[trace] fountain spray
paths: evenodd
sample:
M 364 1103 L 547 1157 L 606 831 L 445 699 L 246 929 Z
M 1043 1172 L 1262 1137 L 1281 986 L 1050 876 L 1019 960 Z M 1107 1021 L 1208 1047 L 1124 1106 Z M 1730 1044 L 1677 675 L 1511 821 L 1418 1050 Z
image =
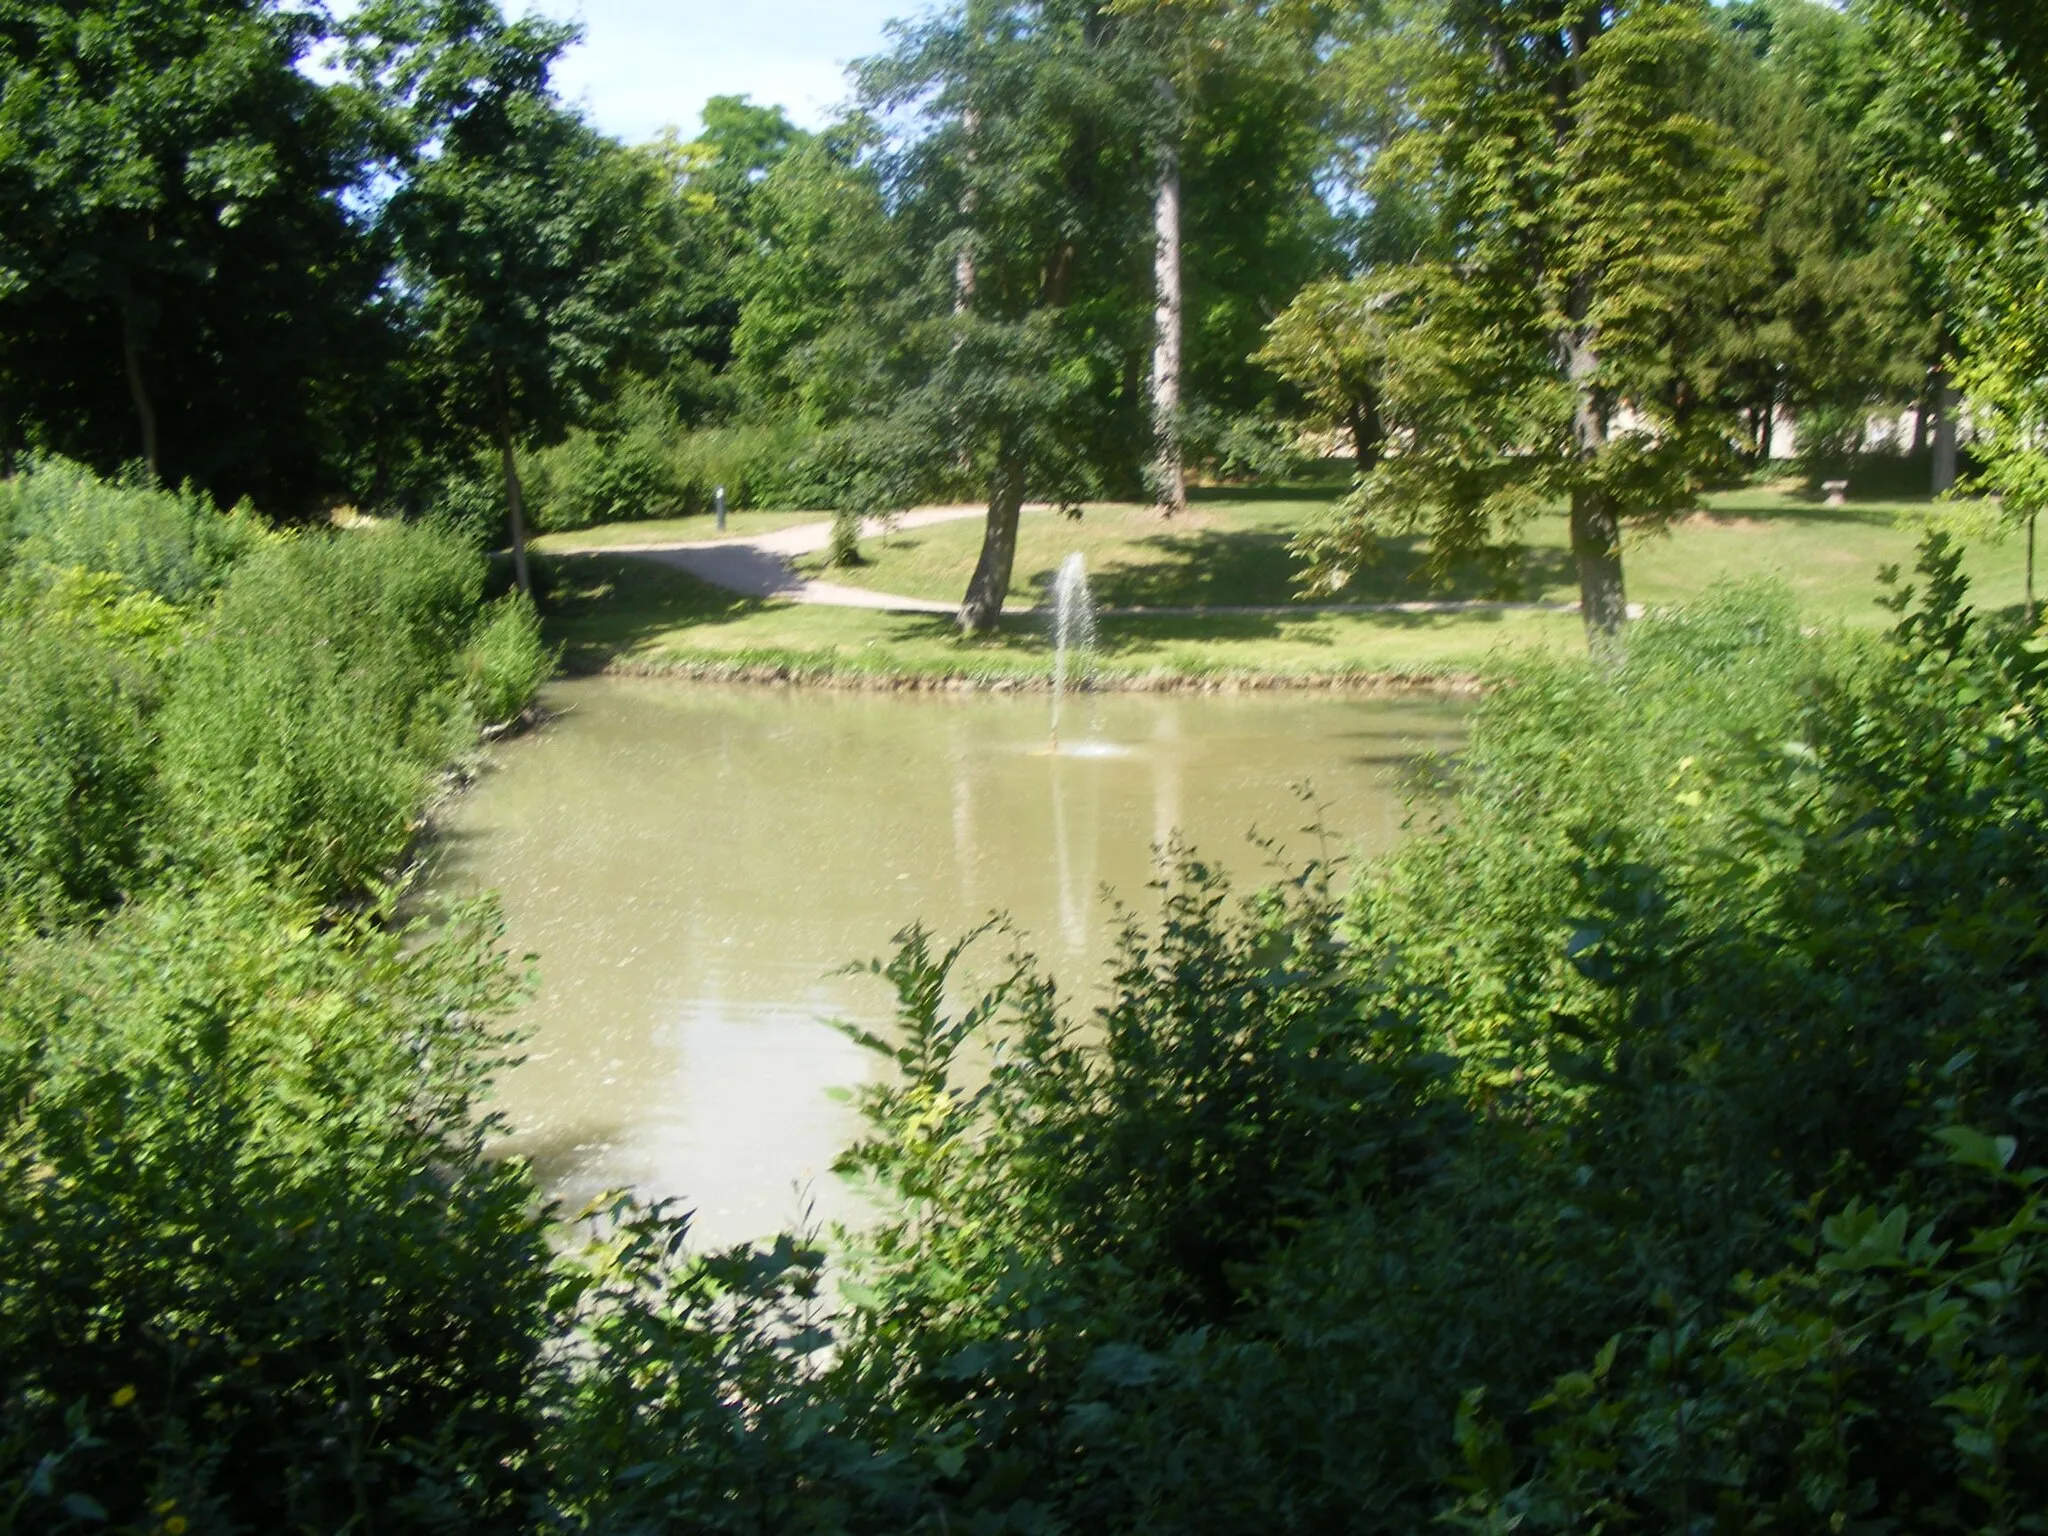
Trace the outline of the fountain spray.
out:
M 1071 670 L 1078 683 L 1086 683 L 1091 672 L 1096 636 L 1096 615 L 1088 589 L 1084 558 L 1079 551 L 1070 554 L 1059 568 L 1054 585 L 1054 660 L 1051 713 L 1051 751 L 1058 754 L 1061 710 Z

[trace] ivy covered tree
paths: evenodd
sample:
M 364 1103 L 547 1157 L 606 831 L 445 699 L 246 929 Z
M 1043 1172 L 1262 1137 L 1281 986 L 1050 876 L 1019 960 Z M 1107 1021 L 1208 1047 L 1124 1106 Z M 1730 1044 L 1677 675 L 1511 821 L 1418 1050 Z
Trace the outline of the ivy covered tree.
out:
M 1374 161 L 1373 184 L 1428 203 L 1436 226 L 1431 256 L 1410 266 L 1415 321 L 1394 340 L 1386 378 L 1387 409 L 1404 445 L 1364 479 L 1339 520 L 1306 542 L 1310 581 L 1321 590 L 1340 589 L 1383 531 L 1426 533 L 1440 563 L 1505 540 L 1542 509 L 1566 502 L 1585 624 L 1596 644 L 1618 632 L 1627 618 L 1620 536 L 1628 523 L 1652 523 L 1689 504 L 1704 479 L 1729 460 L 1733 422 L 1697 385 L 1699 309 L 1753 220 L 1740 195 L 1740 158 L 1730 136 L 1699 111 L 1695 88 L 1714 53 L 1707 8 L 1696 1 L 1425 0 L 1394 9 L 1380 38 L 1399 100 L 1384 113 L 1392 128 Z

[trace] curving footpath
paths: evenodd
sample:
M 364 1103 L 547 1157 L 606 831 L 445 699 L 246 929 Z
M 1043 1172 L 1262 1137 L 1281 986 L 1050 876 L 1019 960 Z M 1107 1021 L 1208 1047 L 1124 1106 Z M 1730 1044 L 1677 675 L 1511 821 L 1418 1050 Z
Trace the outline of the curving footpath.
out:
M 905 613 L 953 614 L 958 603 L 875 591 L 804 577 L 791 564 L 796 557 L 823 551 L 830 543 L 832 524 L 827 520 L 754 536 L 685 542 L 606 546 L 602 553 L 635 555 L 675 567 L 716 586 L 747 595 L 830 606 Z M 1576 613 L 1579 604 L 1482 600 L 1416 600 L 1366 603 L 1125 607 L 1098 608 L 1102 617 L 1295 616 L 1374 613 L 1443 614 L 1523 611 Z M 862 538 L 985 516 L 980 505 L 919 508 L 889 520 L 869 518 L 862 524 Z M 1642 616 L 1642 604 L 1629 604 L 1630 618 Z

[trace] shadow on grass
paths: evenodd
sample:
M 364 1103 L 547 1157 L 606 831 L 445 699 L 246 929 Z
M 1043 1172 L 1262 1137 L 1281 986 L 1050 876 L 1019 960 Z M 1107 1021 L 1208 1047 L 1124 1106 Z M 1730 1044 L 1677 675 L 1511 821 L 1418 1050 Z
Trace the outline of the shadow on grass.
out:
M 1820 500 L 1807 501 L 1774 494 L 1767 505 L 1749 506 L 1731 497 L 1729 504 L 1692 511 L 1676 520 L 1675 526 L 1739 528 L 1745 525 L 1806 525 L 1824 527 L 1869 526 L 1892 526 L 1908 504 L 1895 502 L 1851 503 L 1836 508 Z
M 1051 638 L 1045 613 L 1006 613 L 994 634 L 970 639 L 960 635 L 950 614 L 860 612 L 857 632 L 743 646 L 719 643 L 723 628 L 790 605 L 725 591 L 673 567 L 642 557 L 591 552 L 543 556 L 536 564 L 547 591 L 544 620 L 549 641 L 562 645 L 566 674 L 594 674 L 658 641 L 702 640 L 704 652 L 741 664 L 806 665 L 814 659 L 828 670 L 903 675 L 1031 678 L 1050 668 Z M 1219 643 L 1239 648 L 1219 666 L 1258 667 L 1260 643 L 1284 643 L 1297 666 L 1304 656 L 1357 648 L 1359 623 L 1388 636 L 1423 634 L 1445 628 L 1493 628 L 1505 617 L 1500 612 L 1424 613 L 1388 612 L 1334 621 L 1300 609 L 1266 614 L 1211 613 L 1107 616 L 1099 629 L 1099 655 L 1105 669 L 1123 674 L 1144 674 L 1162 666 L 1201 674 L 1212 666 L 1202 651 Z M 1352 670 L 1352 661 L 1338 658 L 1335 670 Z
M 1191 506 L 1239 504 L 1305 500 L 1330 500 L 1349 491 L 1353 482 L 1353 467 L 1347 464 L 1333 464 L 1326 472 L 1265 483 L 1213 486 L 1190 488 L 1187 498 Z
M 564 670 L 571 674 L 594 673 L 658 635 L 686 625 L 713 625 L 743 618 L 767 606 L 765 601 L 715 587 L 671 566 L 647 558 L 591 552 L 553 554 L 535 557 L 535 576 L 544 591 L 544 621 L 548 640 L 564 647 Z
M 1299 560 L 1292 551 L 1293 532 L 1282 529 L 1207 529 L 1183 534 L 1167 530 L 1137 542 L 1148 555 L 1141 563 L 1111 562 L 1090 574 L 1090 589 L 1098 605 L 1113 608 L 1269 606 L 1297 604 Z M 1527 600 L 1569 580 L 1572 573 L 1568 551 L 1530 546 L 1460 563 L 1446 578 L 1431 580 L 1424 540 L 1406 537 L 1382 540 L 1379 559 L 1355 573 L 1346 589 L 1318 601 L 1361 603 L 1427 600 Z M 1029 580 L 1042 602 L 1048 595 L 1055 572 L 1034 572 Z

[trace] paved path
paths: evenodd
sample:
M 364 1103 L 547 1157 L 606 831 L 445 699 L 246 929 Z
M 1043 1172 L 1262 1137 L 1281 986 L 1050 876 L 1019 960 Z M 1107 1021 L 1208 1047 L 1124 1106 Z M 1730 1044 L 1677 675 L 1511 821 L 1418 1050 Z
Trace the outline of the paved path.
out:
M 959 603 L 874 591 L 801 576 L 790 563 L 795 557 L 825 550 L 831 541 L 830 520 L 798 525 L 763 535 L 687 542 L 613 545 L 594 552 L 637 555 L 679 568 L 712 584 L 745 594 L 821 605 L 907 613 L 956 613 Z M 1369 603 L 1115 607 L 1097 609 L 1100 617 L 1302 616 L 1377 613 L 1432 614 L 1530 612 L 1576 613 L 1579 604 L 1474 600 L 1415 600 Z M 861 537 L 879 537 L 891 529 L 906 530 L 985 516 L 985 507 L 968 505 L 917 509 L 888 520 L 864 519 Z M 1630 618 L 1642 616 L 1642 604 L 1629 604 Z
M 895 612 L 954 613 L 957 603 L 878 592 L 803 577 L 791 565 L 795 557 L 821 551 L 829 546 L 832 526 L 830 520 L 799 525 L 759 536 L 682 543 L 609 546 L 602 552 L 636 554 L 676 567 L 718 586 L 742 593 L 797 602 Z M 907 512 L 893 520 L 894 529 L 905 530 L 984 516 L 985 509 L 977 506 L 931 507 Z M 880 537 L 890 525 L 879 519 L 867 519 L 861 530 L 863 537 Z

